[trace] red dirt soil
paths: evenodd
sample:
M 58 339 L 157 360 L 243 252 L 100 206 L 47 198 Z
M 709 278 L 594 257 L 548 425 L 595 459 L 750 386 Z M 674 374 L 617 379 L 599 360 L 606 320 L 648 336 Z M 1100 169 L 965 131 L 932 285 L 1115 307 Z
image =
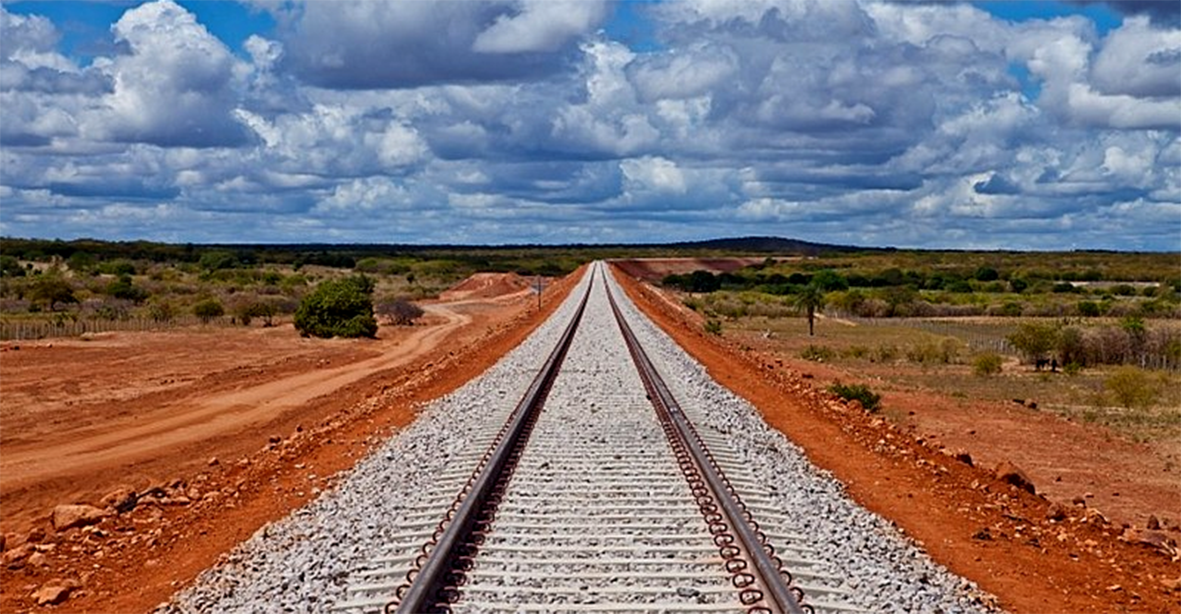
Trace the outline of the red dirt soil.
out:
M 383 327 L 377 340 L 301 340 L 290 326 L 271 329 L 203 329 L 104 335 L 88 340 L 59 340 L 3 345 L 1 359 L 4 404 L 0 416 L 0 504 L 3 508 L 4 558 L 0 573 L 0 611 L 126 612 L 149 611 L 255 531 L 309 501 L 374 446 L 414 418 L 422 404 L 450 392 L 481 373 L 522 340 L 557 307 L 582 272 L 554 282 L 539 311 L 528 292 L 490 298 L 424 305 L 428 315 L 414 327 Z M 153 494 L 129 512 L 111 515 L 92 526 L 55 532 L 49 517 L 53 506 L 66 503 L 100 504 L 101 497 L 122 487 Z M 61 605 L 38 608 L 32 594 L 40 587 L 66 581 L 80 584 Z M 492 279 L 491 286 L 514 286 Z
M 466 300 L 432 307 L 429 325 L 383 331 L 377 342 L 297 340 L 291 330 L 227 329 L 102 337 L 85 342 L 47 341 L 0 354 L 4 403 L 0 416 L 0 503 L 8 536 L 0 578 L 0 611 L 147 612 L 261 527 L 309 501 L 377 443 L 414 418 L 421 404 L 459 387 L 518 344 L 567 294 L 582 271 L 555 283 L 539 315 L 527 291 L 490 300 Z M 1002 605 L 1017 612 L 1181 612 L 1181 563 L 1155 548 L 1120 539 L 1121 529 L 1082 507 L 1064 506 L 1062 520 L 1048 520 L 1051 503 L 1002 482 L 991 472 L 957 461 L 940 446 L 814 390 L 813 381 L 783 366 L 778 358 L 701 332 L 701 321 L 653 289 L 623 278 L 630 295 L 725 385 L 755 404 L 771 424 L 802 445 L 813 462 L 833 472 L 860 503 L 892 520 L 943 564 L 998 596 Z M 124 484 L 140 490 L 159 489 L 132 511 L 108 517 L 93 527 L 55 532 L 46 517 L 56 503 L 89 502 Z M 58 578 L 82 583 L 62 605 L 37 609 L 31 593 Z M 199 418 L 163 430 L 145 427 L 216 409 L 231 421 L 265 403 L 265 414 L 225 424 Z M 36 479 L 42 463 L 63 462 L 38 447 L 104 458 L 102 462 L 63 465 Z M 286 401 L 255 393 L 274 382 L 307 383 Z M 163 448 L 150 443 L 163 433 L 173 444 Z M 208 429 L 204 437 L 191 436 L 192 423 Z M 501 282 L 473 281 L 466 291 Z M 9 564 L 13 551 L 27 555 Z
M 747 266 L 764 262 L 766 257 L 719 257 L 717 258 L 641 258 L 619 261 L 614 264 L 632 277 L 651 282 L 659 281 L 669 274 L 685 274 L 700 270 L 721 273 L 731 272 Z M 793 259 L 797 257 L 782 257 L 775 260 Z
M 523 293 L 529 290 L 532 282 L 514 273 L 501 274 L 497 273 L 476 273 L 440 294 L 440 300 L 451 301 L 484 298 L 494 298 Z
M 846 403 L 814 387 L 815 378 L 785 366 L 783 359 L 720 336 L 704 334 L 700 317 L 648 285 L 619 274 L 629 296 L 672 337 L 705 366 L 716 380 L 755 405 L 767 421 L 802 447 L 812 462 L 841 480 L 854 500 L 888 519 L 923 546 L 935 560 L 998 597 L 1001 606 L 1013 612 L 1181 612 L 1181 561 L 1173 542 L 1178 533 L 1125 529 L 1085 506 L 1056 503 L 1000 480 L 994 471 L 956 459 L 959 451 Z M 1069 447 L 1063 462 L 1084 464 L 1099 479 L 1105 459 L 1130 450 L 1103 444 L 1095 438 L 1065 440 L 1046 423 L 1029 423 L 1005 429 L 1011 445 L 1035 452 Z M 986 459 L 997 455 L 986 440 L 970 447 L 972 458 Z M 1049 446 L 1043 428 L 1055 433 Z M 1094 446 L 1106 451 L 1096 456 Z

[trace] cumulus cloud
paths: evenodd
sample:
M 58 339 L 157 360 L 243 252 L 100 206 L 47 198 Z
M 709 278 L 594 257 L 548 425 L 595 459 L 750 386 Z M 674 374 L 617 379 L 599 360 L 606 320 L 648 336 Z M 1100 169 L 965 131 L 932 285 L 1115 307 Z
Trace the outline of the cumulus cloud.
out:
M 969 3 L 787 0 L 686 0 L 629 6 L 632 24 L 613 23 L 611 6 L 598 1 L 491 0 L 484 2 L 254 2 L 272 12 L 278 24 L 229 47 L 173 0 L 160 0 L 128 10 L 110 30 L 118 43 L 82 66 L 62 53 L 59 28 L 47 19 L 0 12 L 0 75 L 2 232 L 140 238 L 233 241 L 240 227 L 258 223 L 261 240 L 430 241 L 627 241 L 773 233 L 846 243 L 978 247 L 1175 247 L 1181 201 L 1181 29 L 1160 17 L 1131 16 L 1104 34 L 1084 15 L 1006 22 Z M 650 30 L 642 43 L 612 38 L 622 24 Z
M 629 66 L 631 80 L 635 85 L 641 99 L 647 101 L 694 98 L 710 93 L 735 77 L 739 68 L 739 61 L 732 48 L 700 43 L 686 49 L 659 53 Z
M 128 11 L 113 27 L 116 40 L 126 44 L 130 52 L 103 63 L 101 69 L 113 79 L 114 89 L 104 100 L 104 109 L 85 118 L 86 130 L 97 136 L 118 141 L 151 143 L 162 146 L 187 146 L 200 147 L 240 145 L 246 143 L 247 133 L 232 114 L 236 106 L 234 84 L 235 58 L 221 41 L 215 37 L 186 10 L 170 0 L 159 0 Z
M 331 2 L 307 2 L 301 6 L 298 18 L 283 32 L 281 41 L 290 51 L 287 60 L 293 70 L 309 82 L 323 87 L 349 89 L 416 87 L 429 84 L 504 81 L 533 78 L 555 73 L 568 63 L 580 37 L 596 28 L 607 12 L 600 0 L 558 1 L 533 0 L 476 2 L 433 1 L 397 2 L 372 2 L 365 0 L 343 0 Z
M 1181 30 L 1169 30 L 1153 27 L 1145 17 L 1127 19 L 1123 26 L 1110 33 L 1096 57 L 1092 70 L 1092 76 L 1097 89 L 1106 94 L 1123 94 L 1139 97 L 1181 97 Z
M 586 33 L 601 23 L 607 12 L 606 3 L 601 0 L 524 0 L 516 15 L 500 15 L 494 23 L 476 37 L 472 45 L 473 50 L 481 53 L 504 54 L 514 54 L 530 52 L 555 52 L 571 41 Z
M 628 187 L 632 189 L 648 190 L 672 194 L 683 194 L 686 190 L 686 183 L 684 175 L 674 162 L 661 157 L 649 157 L 623 160 L 620 165 Z
M 279 115 L 272 120 L 246 111 L 240 111 L 239 116 L 266 144 L 258 153 L 261 161 L 289 173 L 308 173 L 327 176 L 340 175 L 355 177 L 378 173 L 397 173 L 421 161 L 430 150 L 414 128 L 398 121 L 385 109 L 355 108 L 342 105 L 317 105 L 307 113 Z

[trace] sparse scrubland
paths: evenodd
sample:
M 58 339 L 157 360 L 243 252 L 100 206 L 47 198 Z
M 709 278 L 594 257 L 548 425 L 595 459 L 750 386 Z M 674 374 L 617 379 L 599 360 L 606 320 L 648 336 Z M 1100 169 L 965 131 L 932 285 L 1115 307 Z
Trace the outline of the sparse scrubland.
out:
M 942 252 L 874 252 L 853 254 L 837 253 L 808 258 L 775 259 L 727 273 L 696 272 L 664 277 L 663 286 L 681 291 L 681 302 L 729 334 L 756 339 L 801 359 L 842 367 L 889 385 L 921 387 L 961 398 L 1018 402 L 1075 419 L 1104 424 L 1137 440 L 1160 440 L 1181 435 L 1181 255 L 1073 252 L 1057 254 Z M 824 294 L 813 337 L 799 296 L 818 289 Z

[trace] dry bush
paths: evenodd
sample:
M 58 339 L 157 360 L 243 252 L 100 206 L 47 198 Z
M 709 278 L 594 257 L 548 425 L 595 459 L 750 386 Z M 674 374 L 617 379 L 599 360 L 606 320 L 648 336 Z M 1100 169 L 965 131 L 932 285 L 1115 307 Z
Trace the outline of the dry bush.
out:
M 1137 367 L 1131 366 L 1123 366 L 1118 368 L 1104 380 L 1104 387 L 1113 397 L 1116 402 L 1128 409 L 1147 409 L 1154 404 L 1159 394 L 1159 381 L 1149 373 Z
M 388 323 L 395 325 L 412 325 L 415 320 L 423 316 L 424 312 L 421 307 L 405 299 L 400 298 L 392 300 L 379 302 L 375 307 L 376 314 L 381 317 Z
M 986 352 L 976 356 L 973 362 L 973 371 L 976 375 L 985 376 L 990 376 L 1002 373 L 1003 358 L 998 354 L 994 352 Z

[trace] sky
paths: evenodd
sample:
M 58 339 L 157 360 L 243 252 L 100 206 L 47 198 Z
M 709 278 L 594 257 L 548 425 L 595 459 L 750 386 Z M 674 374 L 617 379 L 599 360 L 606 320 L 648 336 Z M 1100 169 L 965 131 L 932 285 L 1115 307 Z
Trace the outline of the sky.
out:
M 493 244 L 644 243 L 771 235 L 828 243 L 912 248 L 1181 250 L 1181 2 L 1174 0 L 1110 2 L 859 0 L 456 0 L 44 1 L 0 2 L 0 236 L 212 243 L 332 243 Z

